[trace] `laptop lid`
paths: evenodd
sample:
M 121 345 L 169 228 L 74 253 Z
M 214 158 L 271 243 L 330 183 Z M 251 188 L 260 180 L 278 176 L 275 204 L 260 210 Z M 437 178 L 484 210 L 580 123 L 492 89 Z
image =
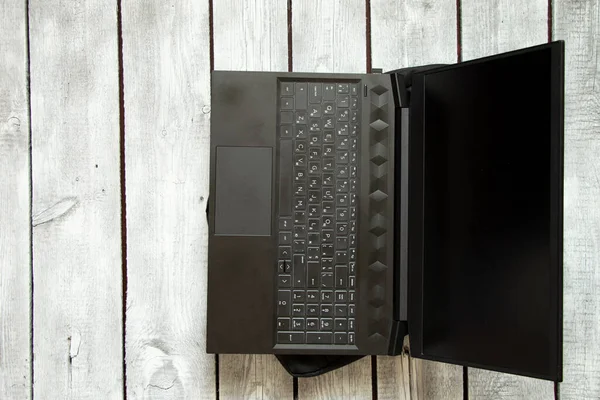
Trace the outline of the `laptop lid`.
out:
M 409 271 L 409 328 L 412 356 L 553 380 L 562 380 L 562 192 L 563 170 L 563 68 L 564 42 L 552 43 L 419 73 L 413 79 L 410 122 L 409 219 L 408 259 Z

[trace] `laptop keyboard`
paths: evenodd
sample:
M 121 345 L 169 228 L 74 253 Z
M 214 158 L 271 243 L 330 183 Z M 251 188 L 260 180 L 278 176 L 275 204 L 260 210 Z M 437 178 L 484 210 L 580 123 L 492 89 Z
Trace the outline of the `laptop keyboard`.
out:
M 280 81 L 278 89 L 278 149 L 279 165 L 277 293 L 277 344 L 310 344 L 355 345 L 357 228 L 357 189 L 360 118 L 360 85 L 356 82 L 302 82 Z

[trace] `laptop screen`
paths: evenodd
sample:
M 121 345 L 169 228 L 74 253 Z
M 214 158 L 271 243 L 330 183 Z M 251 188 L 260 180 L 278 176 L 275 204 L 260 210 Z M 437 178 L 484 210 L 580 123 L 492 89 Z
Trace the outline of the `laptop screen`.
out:
M 425 74 L 423 78 L 423 198 L 422 351 L 425 356 L 455 361 L 462 364 L 496 368 L 544 377 L 555 377 L 558 361 L 557 342 L 561 326 L 557 302 L 558 272 L 557 232 L 559 212 L 555 203 L 560 186 L 555 179 L 561 164 L 557 160 L 560 140 L 552 132 L 552 78 L 550 45 L 535 50 L 464 64 Z

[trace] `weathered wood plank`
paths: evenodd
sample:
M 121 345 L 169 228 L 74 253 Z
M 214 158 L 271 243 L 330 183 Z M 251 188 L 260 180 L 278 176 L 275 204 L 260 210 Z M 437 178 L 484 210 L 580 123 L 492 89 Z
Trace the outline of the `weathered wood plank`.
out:
M 548 0 L 532 0 L 525 2 L 514 0 L 496 0 L 492 1 L 462 0 L 462 16 L 461 20 L 462 30 L 462 59 L 466 60 L 495 54 L 547 42 L 548 38 Z
M 341 1 L 319 0 L 315 1 L 299 0 L 292 2 L 292 30 L 293 70 L 309 72 L 366 72 L 366 9 L 365 2 L 360 0 Z M 361 399 L 372 398 L 371 357 L 366 357 L 350 365 L 318 377 L 298 380 L 298 399 Z
M 293 70 L 301 72 L 355 72 L 360 73 L 366 71 L 366 8 L 364 0 L 294 0 L 292 4 L 292 32 Z
M 500 0 L 491 4 L 474 0 L 462 1 L 462 48 L 463 60 L 486 56 L 546 42 L 548 38 L 548 27 L 547 23 L 548 5 L 547 0 L 539 0 L 524 2 L 518 2 L 510 0 Z M 474 398 L 499 399 L 553 399 L 553 384 L 547 381 L 488 371 L 475 368 L 469 368 L 469 394 Z
M 23 399 L 30 398 L 31 382 L 31 321 L 30 317 L 31 297 L 31 266 L 30 259 L 31 251 L 30 228 L 30 187 L 29 118 L 27 76 L 28 61 L 27 48 L 27 10 L 24 2 L 1 2 L 0 7 L 0 53 L 4 59 L 0 66 L 0 186 L 0 220 L 2 224 L 0 231 L 0 320 L 3 327 L 0 331 L 0 393 L 8 398 Z
M 371 356 L 366 356 L 359 360 L 346 366 L 320 376 L 311 378 L 298 378 L 298 399 L 351 399 L 362 400 L 372 398 L 372 389 Z
M 121 240 L 120 232 L 119 115 L 118 45 L 116 2 L 99 0 L 74 3 L 55 0 L 30 0 L 30 4 L 32 168 L 33 202 L 34 358 L 34 388 L 36 396 L 58 399 L 75 398 L 105 398 L 118 399 L 123 397 Z
M 214 67 L 218 70 L 247 70 L 288 71 L 287 17 L 287 5 L 285 1 L 274 2 L 267 0 L 259 0 L 251 2 L 241 2 L 233 0 L 213 1 L 214 53 Z M 219 356 L 219 383 L 221 399 L 291 399 L 293 395 L 293 380 L 281 366 L 273 355 L 234 355 L 224 354 Z
M 452 63 L 457 61 L 457 37 L 456 4 L 455 0 L 440 0 L 425 2 L 404 2 L 396 0 L 371 0 L 371 24 L 372 60 L 373 66 L 387 70 L 433 63 Z M 407 353 L 397 357 L 377 357 L 377 380 L 378 392 L 381 398 L 398 398 L 459 399 L 463 397 L 462 367 L 411 358 Z
M 371 42 L 373 66 L 384 70 L 384 71 L 407 67 L 437 63 L 453 63 L 457 61 L 457 39 L 456 0 L 436 0 L 424 2 L 408 2 L 397 0 L 371 0 Z
M 600 305 L 600 81 L 600 2 L 596 0 L 554 1 L 553 19 L 555 39 L 564 39 L 566 47 L 565 78 L 564 223 L 564 369 L 564 381 L 560 386 L 560 399 L 600 399 Z
M 156 0 L 144 2 L 122 1 L 125 128 L 127 247 L 127 303 L 126 326 L 127 392 L 128 398 L 216 398 L 215 357 L 207 354 L 205 345 L 206 299 L 207 227 L 205 210 L 208 193 L 210 87 L 209 32 L 208 1 L 166 2 Z

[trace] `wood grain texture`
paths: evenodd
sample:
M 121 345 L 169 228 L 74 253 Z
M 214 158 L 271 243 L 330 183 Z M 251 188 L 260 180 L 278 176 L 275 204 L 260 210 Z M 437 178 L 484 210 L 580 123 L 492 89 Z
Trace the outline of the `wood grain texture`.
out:
M 600 398 L 600 194 L 600 41 L 600 2 L 596 0 L 578 1 L 566 0 L 553 3 L 554 39 L 564 39 L 566 48 L 565 73 L 564 222 L 564 321 L 563 368 L 564 380 L 560 387 L 561 400 Z
M 0 187 L 0 220 L 2 225 L 0 235 L 0 393 L 7 398 L 30 399 L 31 381 L 31 360 L 30 356 L 31 342 L 31 291 L 30 188 L 29 117 L 27 75 L 27 27 L 26 22 L 27 10 L 24 2 L 1 2 L 0 7 L 0 52 L 4 60 L 0 64 Z
M 372 388 L 371 357 L 367 356 L 346 366 L 320 376 L 311 378 L 298 378 L 298 399 L 302 400 L 323 399 L 346 399 L 363 400 L 372 398 Z
M 34 331 L 34 388 L 36 397 L 56 399 L 85 398 L 121 399 L 123 395 L 121 244 L 120 233 L 119 114 L 118 50 L 116 2 L 95 0 L 74 3 L 55 0 L 31 0 L 29 4 L 31 56 L 31 96 L 33 219 L 39 222 L 33 229 Z
M 364 1 L 356 0 L 343 1 L 317 0 L 318 1 L 298 0 L 292 2 L 292 30 L 293 70 L 308 72 L 366 72 L 366 7 Z M 364 357 L 363 359 L 342 368 L 318 377 L 298 379 L 298 399 L 366 399 L 372 397 L 371 357 Z
M 214 53 L 214 68 L 221 70 L 288 71 L 287 16 L 287 5 L 285 1 L 274 2 L 267 0 L 259 0 L 251 2 L 241 2 L 233 0 L 213 1 Z M 241 355 L 221 354 L 219 358 L 219 375 L 220 399 L 291 399 L 293 395 L 293 380 L 273 355 Z
M 371 0 L 371 24 L 372 60 L 373 66 L 389 70 L 432 63 L 455 63 L 457 56 L 456 0 L 440 0 L 424 2 L 405 2 L 397 0 Z M 379 398 L 384 399 L 398 398 L 429 399 L 461 399 L 463 395 L 462 376 L 462 367 L 423 360 L 411 359 L 407 352 L 397 357 L 377 357 L 377 383 Z
M 355 72 L 360 73 L 366 71 L 366 8 L 364 0 L 293 0 L 292 5 L 292 30 L 293 70 L 299 72 L 340 72 L 348 73 Z
M 548 37 L 548 27 L 547 23 L 548 7 L 548 0 L 537 0 L 525 2 L 510 0 L 497 0 L 490 3 L 473 0 L 463 0 L 462 5 L 462 52 L 464 60 L 482 57 L 546 42 Z M 553 383 L 546 381 L 507 374 L 481 370 L 476 368 L 469 368 L 469 394 L 472 399 L 553 399 Z
M 371 21 L 372 61 L 374 67 L 381 68 L 385 71 L 401 68 L 436 63 L 453 63 L 457 61 L 457 39 L 456 0 L 437 0 L 421 2 L 415 1 L 408 2 L 399 0 L 371 0 Z
M 213 399 L 216 395 L 215 372 L 215 357 L 206 353 L 205 333 L 206 326 L 207 227 L 205 210 L 208 193 L 210 91 L 209 18 L 207 1 L 164 2 L 158 0 L 141 2 L 122 1 L 125 134 L 127 244 L 127 285 L 126 344 L 127 398 L 157 399 L 174 398 Z
M 491 0 L 487 1 L 475 0 L 462 0 L 462 59 L 467 60 L 513 50 L 547 42 L 548 36 L 548 0 L 531 0 L 527 1 L 513 0 Z

